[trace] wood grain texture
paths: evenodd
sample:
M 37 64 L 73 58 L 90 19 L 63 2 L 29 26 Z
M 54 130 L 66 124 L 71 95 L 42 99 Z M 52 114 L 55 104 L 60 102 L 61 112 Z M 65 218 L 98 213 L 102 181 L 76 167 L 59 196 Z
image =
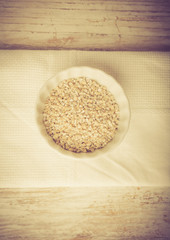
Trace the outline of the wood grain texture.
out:
M 150 239 L 170 239 L 170 188 L 130 187 L 124 187 L 114 188 L 109 187 L 105 188 L 60 188 L 38 189 L 0 189 L 0 240 L 37 239 L 49 239 L 87 240 L 142 239 L 152 240 Z
M 66 0 L 41 0 L 37 1 L 29 0 L 0 0 L 0 48 L 7 49 L 72 49 L 95 50 L 170 50 L 170 0 L 105 0 Z

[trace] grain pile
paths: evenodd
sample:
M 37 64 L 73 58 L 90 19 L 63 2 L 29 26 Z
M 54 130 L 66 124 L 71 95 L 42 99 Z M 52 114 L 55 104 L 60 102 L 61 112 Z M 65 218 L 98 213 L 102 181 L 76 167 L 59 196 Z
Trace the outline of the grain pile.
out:
M 92 152 L 97 149 L 102 148 L 113 139 L 118 128 L 119 118 L 119 107 L 115 100 L 114 96 L 103 86 L 96 81 L 85 77 L 80 77 L 76 78 L 72 78 L 62 81 L 56 88 L 52 90 L 50 96 L 46 99 L 43 115 L 43 121 L 47 132 L 59 146 L 67 150 L 78 153 L 83 152 Z

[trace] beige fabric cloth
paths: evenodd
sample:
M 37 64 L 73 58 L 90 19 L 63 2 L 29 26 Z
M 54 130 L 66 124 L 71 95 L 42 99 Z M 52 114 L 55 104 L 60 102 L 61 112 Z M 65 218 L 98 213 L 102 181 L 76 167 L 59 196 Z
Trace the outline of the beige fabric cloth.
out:
M 170 152 L 169 148 L 170 138 L 169 134 L 170 124 L 170 53 L 154 52 L 98 52 L 76 51 L 29 51 L 21 50 L 13 51 L 1 50 L 0 53 L 0 187 L 44 187 L 67 186 L 96 186 L 111 185 L 115 186 L 126 185 L 170 185 Z M 39 90 L 42 85 L 48 78 L 52 77 L 55 73 L 71 66 L 88 66 L 98 68 L 114 76 L 124 89 L 129 99 L 131 108 L 131 120 L 130 127 L 125 139 L 119 147 L 105 157 L 81 161 L 72 160 L 59 154 L 46 143 L 40 134 L 35 121 L 35 103 Z

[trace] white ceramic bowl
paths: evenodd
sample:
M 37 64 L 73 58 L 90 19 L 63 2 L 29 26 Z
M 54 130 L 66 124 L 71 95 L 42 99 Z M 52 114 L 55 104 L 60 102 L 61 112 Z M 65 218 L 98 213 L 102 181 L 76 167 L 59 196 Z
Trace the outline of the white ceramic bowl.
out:
M 58 73 L 53 77 L 45 82 L 40 90 L 38 98 L 36 105 L 36 120 L 39 128 L 42 135 L 49 144 L 52 147 L 63 155 L 72 157 L 76 158 L 80 158 L 95 157 L 99 155 L 103 155 L 114 148 L 119 144 L 120 144 L 124 137 L 127 132 L 129 124 L 130 117 L 130 113 L 129 104 L 124 92 L 121 87 L 113 77 L 100 70 L 88 67 L 74 67 L 70 68 Z M 113 140 L 107 144 L 104 148 L 98 149 L 91 153 L 90 152 L 86 153 L 74 153 L 70 151 L 65 150 L 55 143 L 51 137 L 47 133 L 45 127 L 43 123 L 43 119 L 42 112 L 44 108 L 44 104 L 46 99 L 50 94 L 51 90 L 57 86 L 61 81 L 70 78 L 75 78 L 80 76 L 84 76 L 96 80 L 101 84 L 107 87 L 107 88 L 114 96 L 119 106 L 120 110 L 120 119 L 118 129 L 115 136 Z

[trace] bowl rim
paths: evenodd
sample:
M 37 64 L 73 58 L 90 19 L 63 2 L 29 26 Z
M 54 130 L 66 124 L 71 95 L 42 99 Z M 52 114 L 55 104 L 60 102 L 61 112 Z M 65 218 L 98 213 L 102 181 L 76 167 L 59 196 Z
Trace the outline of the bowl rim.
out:
M 108 153 L 110 149 L 113 150 L 122 143 L 128 131 L 130 123 L 131 114 L 129 101 L 122 87 L 117 81 L 114 77 L 108 74 L 104 71 L 100 69 L 94 68 L 87 66 L 74 66 L 58 72 L 44 82 L 40 88 L 38 94 L 36 101 L 35 115 L 37 127 L 38 127 L 42 137 L 45 139 L 48 144 L 49 145 L 60 154 L 66 157 L 77 159 L 88 158 L 94 158 L 98 156 L 102 156 Z M 50 88 L 48 89 L 48 86 L 51 81 L 55 80 L 56 84 L 55 86 L 57 86 L 60 82 L 64 80 L 65 79 L 58 80 L 61 76 L 66 74 L 70 72 L 76 72 L 76 70 L 81 71 L 91 71 L 94 73 L 99 73 L 105 76 L 106 79 L 111 79 L 115 85 L 120 91 L 125 101 L 126 105 L 126 114 L 127 112 L 126 126 L 118 141 L 113 143 L 113 139 L 104 147 L 100 149 L 96 149 L 94 152 L 82 153 L 75 153 L 64 149 L 55 143 L 52 138 L 47 133 L 45 129 L 45 127 L 42 121 L 42 107 L 44 103 L 41 99 L 42 93 L 45 89 L 48 90 L 48 95 L 49 97 L 50 92 Z M 101 84 L 105 86 L 106 86 L 108 91 L 109 90 L 107 84 Z M 94 79 L 98 82 L 99 82 L 98 79 Z M 55 87 L 51 87 L 51 89 L 53 88 Z M 113 95 L 115 94 L 111 92 Z M 117 132 L 115 136 L 117 136 Z

